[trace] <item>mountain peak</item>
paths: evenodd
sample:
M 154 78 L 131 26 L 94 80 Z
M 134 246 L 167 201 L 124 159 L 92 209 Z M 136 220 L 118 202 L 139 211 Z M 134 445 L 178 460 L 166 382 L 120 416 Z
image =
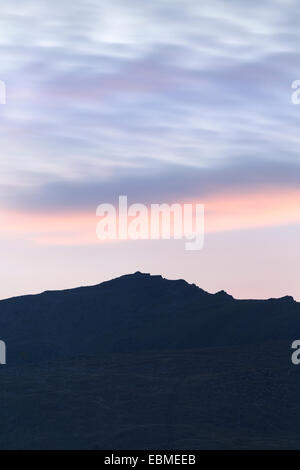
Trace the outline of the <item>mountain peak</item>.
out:
M 233 296 L 232 296 L 225 291 L 223 290 L 221 290 L 217 292 L 215 294 L 213 294 L 219 298 L 226 299 L 230 298 L 233 299 Z
M 279 298 L 270 298 L 269 301 L 274 302 L 281 302 L 296 303 L 295 299 L 291 296 L 287 295 Z

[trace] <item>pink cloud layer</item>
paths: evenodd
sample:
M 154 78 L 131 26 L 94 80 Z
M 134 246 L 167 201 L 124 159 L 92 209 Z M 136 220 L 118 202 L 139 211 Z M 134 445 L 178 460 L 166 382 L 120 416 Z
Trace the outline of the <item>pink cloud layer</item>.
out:
M 220 196 L 207 197 L 202 200 L 184 201 L 184 203 L 200 203 L 205 205 L 205 233 L 288 225 L 300 223 L 300 190 L 280 189 L 275 188 L 264 192 L 247 192 L 238 195 L 233 193 Z M 2 209 L 0 213 L 0 236 L 19 237 L 29 239 L 41 244 L 58 245 L 81 245 L 103 243 L 96 237 L 96 225 L 99 220 L 95 213 L 84 211 L 64 211 L 56 213 L 27 212 L 21 212 Z

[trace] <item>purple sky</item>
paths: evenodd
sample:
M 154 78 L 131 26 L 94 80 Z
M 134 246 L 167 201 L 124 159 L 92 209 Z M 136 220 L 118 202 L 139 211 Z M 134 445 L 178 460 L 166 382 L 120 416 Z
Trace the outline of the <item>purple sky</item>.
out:
M 0 298 L 50 289 L 59 289 L 97 283 L 115 276 L 137 270 L 162 274 L 170 278 L 182 277 L 212 292 L 223 289 L 237 297 L 272 297 L 289 294 L 300 300 L 299 276 L 300 178 L 299 142 L 300 107 L 291 103 L 291 82 L 299 78 L 300 4 L 296 0 L 246 1 L 153 0 L 147 3 L 137 0 L 76 0 L 72 2 L 52 0 L 11 0 L 1 7 L 0 27 L 1 77 L 7 88 L 6 105 L 0 105 L 1 141 L 0 178 Z M 115 203 L 121 194 L 128 195 L 131 203 L 143 203 L 196 201 L 207 204 L 209 223 L 204 249 L 198 253 L 186 253 L 180 241 L 144 241 L 101 244 L 95 239 L 96 207 L 103 202 Z

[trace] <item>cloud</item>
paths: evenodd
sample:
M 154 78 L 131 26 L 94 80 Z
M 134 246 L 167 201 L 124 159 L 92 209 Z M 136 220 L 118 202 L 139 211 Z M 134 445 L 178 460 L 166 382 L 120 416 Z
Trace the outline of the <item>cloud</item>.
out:
M 97 175 L 93 178 L 85 179 L 45 181 L 39 184 L 40 176 L 28 173 L 27 178 L 30 183 L 21 187 L 17 186 L 10 186 L 2 187 L 0 202 L 0 207 L 40 213 L 44 212 L 87 211 L 93 212 L 100 203 L 117 203 L 119 195 L 127 195 L 132 203 L 137 202 L 148 204 L 166 202 L 171 203 L 197 199 L 201 203 L 208 197 L 218 196 L 219 199 L 234 194 L 237 200 L 245 193 L 259 193 L 271 190 L 281 193 L 290 190 L 300 190 L 300 182 L 299 178 L 300 162 L 283 162 L 279 159 L 255 159 L 248 157 L 236 163 L 235 158 L 231 162 L 225 161 L 223 165 L 217 164 L 213 167 L 198 167 L 179 165 L 163 165 L 155 163 L 151 160 L 144 161 L 143 166 L 139 166 L 139 161 L 117 168 L 114 172 L 107 175 L 103 174 L 103 178 L 99 179 Z M 21 175 L 21 179 L 25 180 L 25 175 Z
M 90 0 L 75 0 L 71 6 L 65 1 L 25 1 L 21 14 L 17 0 L 13 0 L 3 7 L 0 23 L 0 50 L 3 63 L 2 73 L 7 85 L 7 105 L 0 108 L 1 161 L 0 165 L 1 205 L 32 210 L 46 210 L 91 207 L 105 198 L 112 199 L 123 193 L 140 200 L 186 198 L 265 185 L 298 187 L 299 107 L 291 105 L 291 81 L 297 78 L 299 58 L 297 47 L 300 38 L 297 21 L 300 15 L 300 6 L 294 1 L 255 2 L 248 5 L 240 1 L 229 4 L 223 1 L 199 2 L 195 0 L 142 2 L 135 0 L 113 0 L 109 2 Z
M 205 207 L 205 234 L 242 230 L 250 230 L 271 227 L 288 227 L 299 226 L 300 222 L 299 204 L 300 200 L 300 189 L 285 189 L 273 187 L 250 191 L 245 188 L 243 193 L 237 198 L 235 193 L 228 191 L 225 195 L 207 194 L 201 201 Z M 0 238 L 6 240 L 9 236 L 19 240 L 26 240 L 45 245 L 70 246 L 98 245 L 104 242 L 96 237 L 96 226 L 100 220 L 96 215 L 96 210 L 77 210 L 66 210 L 59 212 L 47 212 L 43 211 L 27 212 L 23 210 L 22 212 L 8 210 L 0 212 L 2 229 Z M 104 243 L 123 243 L 123 240 L 105 240 Z M 188 203 L 192 203 L 194 208 L 199 201 L 189 199 Z M 116 213 L 118 214 L 119 201 L 115 201 Z M 132 203 L 129 199 L 128 204 L 128 209 Z M 147 206 L 150 210 L 150 202 Z M 151 226 L 147 220 L 147 226 Z M 171 232 L 174 227 L 170 226 Z

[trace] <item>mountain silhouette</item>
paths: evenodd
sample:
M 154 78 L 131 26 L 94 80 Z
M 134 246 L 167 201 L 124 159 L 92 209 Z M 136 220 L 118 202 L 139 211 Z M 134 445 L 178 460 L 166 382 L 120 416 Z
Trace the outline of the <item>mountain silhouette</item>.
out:
M 37 361 L 53 359 L 60 357 L 72 357 L 82 354 L 94 354 L 108 352 L 127 352 L 229 346 L 257 343 L 261 341 L 292 338 L 296 331 L 300 331 L 300 305 L 290 297 L 266 300 L 236 300 L 223 291 L 213 294 L 209 294 L 198 287 L 183 280 L 168 280 L 161 277 L 139 272 L 93 286 L 61 291 L 48 291 L 38 295 L 13 298 L 0 302 L 0 333 L 9 346 L 10 363 L 24 360 Z
M 86 448 L 119 449 L 268 448 L 300 448 L 300 409 L 298 395 L 300 372 L 291 362 L 291 343 L 300 337 L 300 305 L 292 297 L 264 300 L 237 300 L 223 291 L 211 294 L 183 280 L 170 280 L 138 272 L 93 286 L 12 298 L 0 302 L 0 337 L 7 344 L 7 365 L 0 366 L 1 400 L 0 420 L 5 429 L 0 438 L 0 449 Z

